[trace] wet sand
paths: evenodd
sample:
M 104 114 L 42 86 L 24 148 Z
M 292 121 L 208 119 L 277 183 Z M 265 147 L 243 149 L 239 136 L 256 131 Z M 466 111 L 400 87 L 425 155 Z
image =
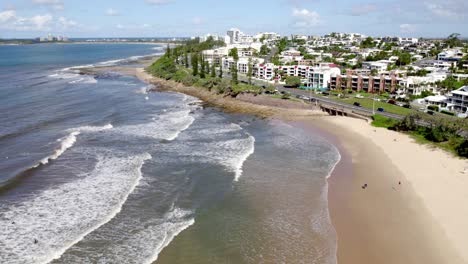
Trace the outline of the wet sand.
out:
M 296 124 L 309 130 L 313 133 L 320 133 L 339 148 L 342 158 L 329 179 L 329 206 L 332 222 L 338 234 L 338 263 L 349 263 L 353 264 L 374 263 L 466 263 L 457 251 L 453 240 L 449 240 L 445 231 L 432 215 L 403 172 L 391 161 L 396 158 L 387 155 L 382 149 L 367 138 L 346 127 L 346 122 L 362 122 L 362 126 L 369 126 L 364 121 L 346 118 L 338 124 L 333 120 L 339 117 L 329 117 L 310 121 L 302 121 Z M 415 164 L 415 166 L 423 166 L 426 164 Z M 363 189 L 365 183 L 368 187 Z

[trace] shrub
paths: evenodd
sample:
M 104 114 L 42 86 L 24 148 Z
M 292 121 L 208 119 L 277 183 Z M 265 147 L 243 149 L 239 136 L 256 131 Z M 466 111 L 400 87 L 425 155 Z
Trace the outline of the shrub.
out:
M 290 87 L 299 87 L 301 85 L 301 81 L 300 77 L 292 76 L 288 76 L 286 79 L 286 85 Z
M 452 116 L 455 116 L 455 113 L 445 110 L 442 110 L 441 113 Z
M 180 69 L 172 76 L 172 79 L 177 82 L 183 82 L 184 79 L 188 76 L 190 75 L 184 70 Z
M 381 127 L 390 129 L 394 129 L 394 128 L 398 123 L 398 121 L 394 119 L 388 118 L 381 115 L 375 115 L 371 118 L 373 119 L 372 124 L 373 126 L 377 127 Z
M 439 110 L 439 106 L 435 105 L 429 105 L 427 108 L 430 110 L 438 112 Z
M 459 145 L 455 147 L 455 150 L 458 155 L 462 157 L 468 158 L 468 140 L 466 139 L 464 139 Z
M 198 77 L 190 76 L 192 75 L 188 75 L 183 78 L 182 83 L 187 86 L 191 86 L 195 84 L 198 80 Z

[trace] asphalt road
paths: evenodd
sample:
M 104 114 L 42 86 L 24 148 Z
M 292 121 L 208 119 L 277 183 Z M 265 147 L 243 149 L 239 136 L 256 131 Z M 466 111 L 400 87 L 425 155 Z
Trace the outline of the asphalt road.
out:
M 286 88 L 279 85 L 275 87 L 280 91 L 290 92 L 293 95 L 300 95 L 309 97 L 316 101 L 320 104 L 324 104 L 325 105 L 335 107 L 338 109 L 344 109 L 352 111 L 358 114 L 361 114 L 369 116 L 373 116 L 373 111 L 370 109 L 359 107 L 345 103 L 340 102 L 320 96 L 315 96 L 312 92 L 304 90 L 293 88 Z M 405 117 L 403 116 L 385 112 L 377 112 L 381 115 L 396 119 L 401 120 Z

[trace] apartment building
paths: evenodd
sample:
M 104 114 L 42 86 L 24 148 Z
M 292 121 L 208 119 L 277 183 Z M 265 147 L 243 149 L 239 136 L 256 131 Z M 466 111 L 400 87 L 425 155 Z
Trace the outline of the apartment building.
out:
M 308 87 L 316 89 L 328 88 L 331 76 L 331 75 L 335 74 L 335 75 L 340 73 L 340 69 L 336 67 L 330 67 L 330 64 L 320 64 L 319 66 L 311 67 L 313 66 L 303 65 L 281 66 L 278 69 L 282 71 L 285 75 L 290 76 L 295 76 L 300 77 L 302 82 Z
M 348 71 L 346 75 L 336 74 L 332 74 L 330 77 L 330 81 L 329 88 L 332 90 L 340 90 L 349 89 L 358 92 L 362 91 L 370 93 L 379 92 L 386 92 L 391 93 L 396 92 L 400 82 L 404 80 L 398 77 L 394 74 L 388 76 L 382 75 L 378 76 L 374 76 L 357 74 L 352 71 Z
M 263 64 L 264 63 L 260 63 L 258 64 L 254 64 L 253 69 L 253 73 L 254 77 L 259 79 L 266 80 L 273 80 L 275 77 L 275 69 L 277 68 L 273 63 L 269 63 Z
M 452 92 L 451 91 L 451 95 L 449 95 L 448 100 L 452 109 L 457 112 L 464 113 L 468 113 L 468 86 L 464 86 Z

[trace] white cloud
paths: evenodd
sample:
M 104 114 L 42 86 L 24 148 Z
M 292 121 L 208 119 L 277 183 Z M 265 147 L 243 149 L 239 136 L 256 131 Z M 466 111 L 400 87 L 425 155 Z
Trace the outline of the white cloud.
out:
M 366 15 L 375 11 L 378 9 L 376 5 L 374 4 L 366 4 L 362 5 L 356 5 L 351 8 L 351 10 L 350 14 L 353 16 L 359 16 Z
M 122 30 L 134 30 L 143 29 L 147 29 L 151 28 L 151 25 L 149 24 L 141 24 L 137 25 L 133 24 L 128 25 L 118 24 L 114 26 L 117 27 L 115 28 Z
M 112 8 L 109 8 L 105 11 L 106 15 L 111 16 L 119 16 L 120 14 L 121 13 L 116 10 Z
M 194 17 L 192 21 L 193 24 L 195 25 L 199 25 L 204 23 L 204 19 L 203 19 L 199 17 Z
M 416 31 L 416 26 L 411 24 L 402 24 L 398 27 L 400 27 L 400 31 L 403 33 L 411 33 Z
M 1 26 L 6 29 L 17 31 L 47 31 L 51 29 L 51 24 L 53 17 L 49 14 L 44 15 L 38 15 L 28 18 L 15 16 L 13 19 L 10 19 L 10 22 L 2 25 Z
M 302 28 L 309 27 L 313 27 L 317 26 L 321 23 L 320 19 L 320 15 L 316 12 L 314 11 L 310 11 L 306 9 L 300 9 L 295 8 L 293 11 L 292 15 L 294 19 L 293 27 L 297 27 Z
M 71 28 L 77 27 L 79 25 L 75 21 L 66 19 L 65 17 L 59 17 L 57 24 L 61 29 L 66 30 L 70 29 Z
M 456 19 L 462 19 L 466 18 L 466 14 L 468 11 L 468 5 L 466 0 L 430 0 L 424 2 L 424 6 L 426 10 L 430 12 L 431 14 L 441 18 Z
M 7 22 L 16 17 L 16 12 L 13 10 L 10 10 L 6 11 L 0 12 L 0 23 L 3 23 Z
M 64 4 L 62 0 L 33 0 L 31 1 L 35 4 L 46 6 L 51 8 L 55 10 L 63 10 L 64 8 Z
M 8 11 L 0 12 L 0 29 L 15 31 L 42 31 L 63 30 L 67 30 L 79 27 L 78 23 L 72 20 L 70 20 L 62 16 L 55 19 L 51 14 L 37 15 L 30 17 L 22 17 L 17 15 L 15 11 Z
M 426 1 L 425 5 L 428 10 L 432 13 L 437 16 L 450 18 L 456 16 L 456 14 L 450 10 L 445 7 L 444 7 L 441 5 L 433 3 L 427 3 Z
M 162 5 L 167 4 L 171 2 L 171 0 L 146 0 L 147 3 L 157 5 Z

